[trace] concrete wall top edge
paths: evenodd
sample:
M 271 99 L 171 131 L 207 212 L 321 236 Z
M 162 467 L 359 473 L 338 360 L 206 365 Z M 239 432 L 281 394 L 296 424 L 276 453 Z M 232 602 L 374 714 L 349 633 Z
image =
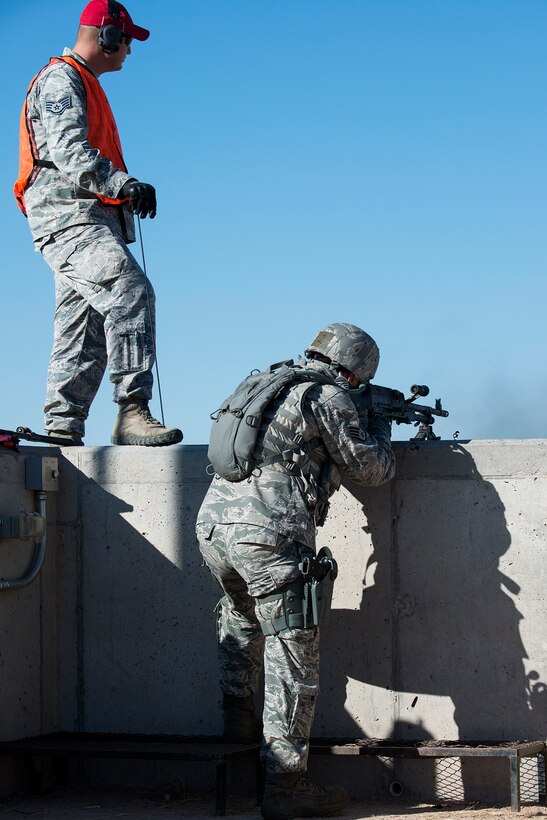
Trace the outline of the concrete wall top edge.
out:
M 547 474 L 547 439 L 532 440 L 482 440 L 476 441 L 394 442 L 397 465 L 396 479 L 403 480 L 409 478 L 463 478 L 474 479 L 510 476 L 514 478 L 533 475 Z M 129 475 L 131 483 L 209 483 L 210 477 L 206 471 L 207 463 L 207 445 L 182 445 L 167 448 L 121 447 L 89 448 L 63 451 L 63 455 L 85 474 L 98 481 L 112 483 L 127 482 Z
M 181 445 L 163 448 L 106 446 L 102 447 L 68 448 L 63 449 L 59 467 L 62 472 L 64 459 L 68 468 L 77 469 L 82 475 L 102 484 L 163 484 L 172 485 L 193 483 L 208 484 L 211 480 L 206 471 L 207 463 L 207 448 L 200 445 Z
M 411 440 L 394 442 L 397 465 L 396 479 L 400 480 L 420 478 L 466 478 L 470 479 L 536 476 L 547 474 L 547 439 L 465 440 L 424 442 Z M 50 455 L 59 453 L 61 474 L 65 460 L 65 469 L 76 469 L 83 475 L 101 483 L 162 484 L 196 483 L 207 485 L 211 479 L 207 472 L 207 445 L 178 445 L 166 448 L 118 447 L 113 446 L 57 449 L 53 448 L 20 447 L 20 456 L 38 453 Z M 12 461 L 13 455 L 7 450 L 6 459 Z M 8 471 L 13 472 L 13 464 Z
M 461 478 L 474 479 L 535 476 L 547 474 L 547 439 L 512 440 L 498 440 L 419 442 L 394 442 L 394 448 L 397 462 L 396 479 L 401 480 L 412 478 Z

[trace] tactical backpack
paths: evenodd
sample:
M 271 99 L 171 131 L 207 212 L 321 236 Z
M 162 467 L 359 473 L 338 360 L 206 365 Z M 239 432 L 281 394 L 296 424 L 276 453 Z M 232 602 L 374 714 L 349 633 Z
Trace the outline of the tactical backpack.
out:
M 211 416 L 213 423 L 209 441 L 208 456 L 214 472 L 228 481 L 237 482 L 249 477 L 255 468 L 286 460 L 284 453 L 259 464 L 253 460 L 253 456 L 264 410 L 281 392 L 284 388 L 295 382 L 309 382 L 308 389 L 317 383 L 334 383 L 334 379 L 326 374 L 309 368 L 295 366 L 292 359 L 271 365 L 266 371 L 251 373 Z M 292 450 L 301 449 L 299 443 L 295 442 Z

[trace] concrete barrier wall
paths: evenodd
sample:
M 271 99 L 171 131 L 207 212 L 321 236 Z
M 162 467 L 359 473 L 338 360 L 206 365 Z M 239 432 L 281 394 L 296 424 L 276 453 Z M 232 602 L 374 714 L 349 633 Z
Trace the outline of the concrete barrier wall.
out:
M 56 647 L 56 578 L 54 552 L 50 551 L 46 557 L 41 574 L 32 585 L 18 590 L 0 591 L 0 621 L 2 628 L 2 639 L 0 647 L 0 701 L 2 705 L 1 736 L 5 739 L 51 730 L 57 721 L 55 681 L 57 668 Z M 21 511 L 32 513 L 36 511 L 36 501 L 33 492 L 25 490 L 25 459 L 13 452 L 0 453 L 0 514 L 4 516 L 18 516 Z M 0 542 L 0 579 L 16 579 L 24 576 L 32 563 L 36 548 L 34 541 L 2 538 Z M 48 499 L 48 539 L 55 541 L 56 497 L 52 494 Z
M 318 544 L 331 546 L 340 566 L 331 621 L 322 634 L 321 688 L 314 735 L 492 740 L 547 737 L 546 567 L 547 489 L 547 440 L 456 443 L 397 443 L 397 479 L 382 487 L 365 490 L 347 486 L 334 497 L 328 523 L 319 533 Z M 181 446 L 157 450 L 141 448 L 86 448 L 63 451 L 55 528 L 43 577 L 26 593 L 0 595 L 0 618 L 11 625 L 0 672 L 4 703 L 13 703 L 10 721 L 2 725 L 2 738 L 53 728 L 89 731 L 191 734 L 217 734 L 221 728 L 215 642 L 215 607 L 219 594 L 201 560 L 193 532 L 196 514 L 208 485 L 206 447 Z M 22 498 L 16 488 L 24 455 L 0 455 L 0 484 L 5 505 Z M 52 697 L 52 662 L 56 666 L 57 702 Z M 29 668 L 20 652 L 23 644 L 32 660 Z
M 19 590 L 0 591 L 0 621 L 2 638 L 0 644 L 0 739 L 9 740 L 54 730 L 58 721 L 56 680 L 57 672 L 57 588 L 55 548 L 48 550 L 41 573 L 32 584 Z M 0 448 L 0 516 L 18 516 L 21 511 L 32 513 L 36 511 L 36 500 L 33 492 L 25 490 L 25 457 L 11 451 Z M 36 548 L 34 541 L 0 538 L 0 579 L 18 579 L 25 575 L 32 564 Z M 19 766 L 13 761 L 0 757 L 0 794 L 4 794 L 27 782 Z M 47 539 L 55 545 L 56 497 L 52 493 L 47 500 Z
M 335 545 L 340 559 L 341 574 L 333 622 L 324 630 L 323 687 L 334 693 L 334 702 L 322 706 L 324 730 L 331 731 L 335 722 L 376 736 L 505 739 L 547 736 L 547 654 L 545 589 L 547 548 L 546 447 L 544 441 L 486 442 L 397 449 L 397 480 L 382 488 L 343 492 L 319 541 Z M 341 695 L 340 676 L 348 678 L 346 698 Z
M 62 546 L 58 554 L 59 571 L 65 577 L 68 594 L 59 604 L 63 613 L 60 640 L 65 668 L 73 670 L 61 699 L 72 708 L 64 710 L 62 728 L 88 731 L 205 734 L 218 731 L 214 608 L 217 597 L 208 574 L 202 567 L 193 532 L 196 512 L 208 484 L 202 447 L 173 447 L 162 450 L 105 447 L 66 452 L 65 480 L 59 503 L 58 532 Z M 74 611 L 80 613 L 75 624 Z

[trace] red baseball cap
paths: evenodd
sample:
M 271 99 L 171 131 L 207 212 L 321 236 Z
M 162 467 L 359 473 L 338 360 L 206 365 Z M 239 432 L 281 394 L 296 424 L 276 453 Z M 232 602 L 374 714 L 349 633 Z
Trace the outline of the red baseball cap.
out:
M 146 40 L 149 36 L 150 32 L 146 29 L 135 25 L 132 21 L 131 17 L 128 12 L 122 4 L 117 2 L 113 3 L 108 0 L 92 0 L 86 6 L 83 11 L 80 20 L 80 25 L 94 26 L 99 27 L 103 25 L 112 24 L 116 26 L 129 36 L 141 41 Z M 119 19 L 116 19 L 110 15 L 110 6 L 116 6 L 119 10 Z

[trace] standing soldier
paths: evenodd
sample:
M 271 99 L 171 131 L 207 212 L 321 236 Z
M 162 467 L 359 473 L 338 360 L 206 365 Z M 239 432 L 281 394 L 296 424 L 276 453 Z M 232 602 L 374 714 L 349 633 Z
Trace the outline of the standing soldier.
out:
M 121 70 L 134 38 L 144 42 L 150 31 L 135 25 L 125 7 L 113 0 L 91 0 L 83 11 L 74 49 L 65 48 L 62 57 L 54 57 L 32 80 L 21 114 L 19 175 L 14 190 L 20 209 L 27 216 L 36 251 L 40 251 L 54 273 L 56 296 L 53 348 L 49 365 L 44 426 L 49 435 L 66 438 L 67 444 L 82 444 L 85 422 L 107 365 L 119 408 L 112 435 L 113 444 L 159 446 L 181 441 L 181 430 L 167 427 L 152 417 L 147 406 L 152 394 L 155 353 L 155 300 L 153 288 L 126 245 L 135 241 L 134 216 L 155 218 L 156 190 L 127 173 L 114 117 L 98 79 L 102 73 Z
M 262 760 L 266 771 L 262 816 L 268 820 L 285 820 L 301 816 L 326 816 L 338 813 L 349 799 L 341 786 L 319 787 L 304 780 L 319 677 L 318 622 L 310 617 L 308 604 L 320 555 L 315 558 L 315 530 L 325 520 L 328 497 L 339 488 L 342 477 L 362 485 L 378 485 L 394 476 L 394 464 L 389 420 L 376 415 L 360 418 L 347 389 L 366 383 L 375 375 L 379 360 L 379 348 L 368 334 L 351 324 L 334 323 L 321 330 L 295 368 L 298 380 L 288 384 L 262 411 L 252 458 L 253 471 L 241 480 L 231 481 L 216 474 L 198 515 L 197 533 L 204 560 L 224 591 L 219 614 L 219 654 L 225 737 L 235 741 L 252 741 L 260 738 L 261 726 L 255 714 L 252 699 L 264 659 L 265 677 Z M 230 425 L 240 416 L 244 436 L 254 418 L 243 413 L 239 399 L 260 376 L 251 376 L 235 393 L 239 398 L 219 411 L 218 421 Z M 214 432 L 209 452 L 217 473 L 224 470 L 212 455 Z

